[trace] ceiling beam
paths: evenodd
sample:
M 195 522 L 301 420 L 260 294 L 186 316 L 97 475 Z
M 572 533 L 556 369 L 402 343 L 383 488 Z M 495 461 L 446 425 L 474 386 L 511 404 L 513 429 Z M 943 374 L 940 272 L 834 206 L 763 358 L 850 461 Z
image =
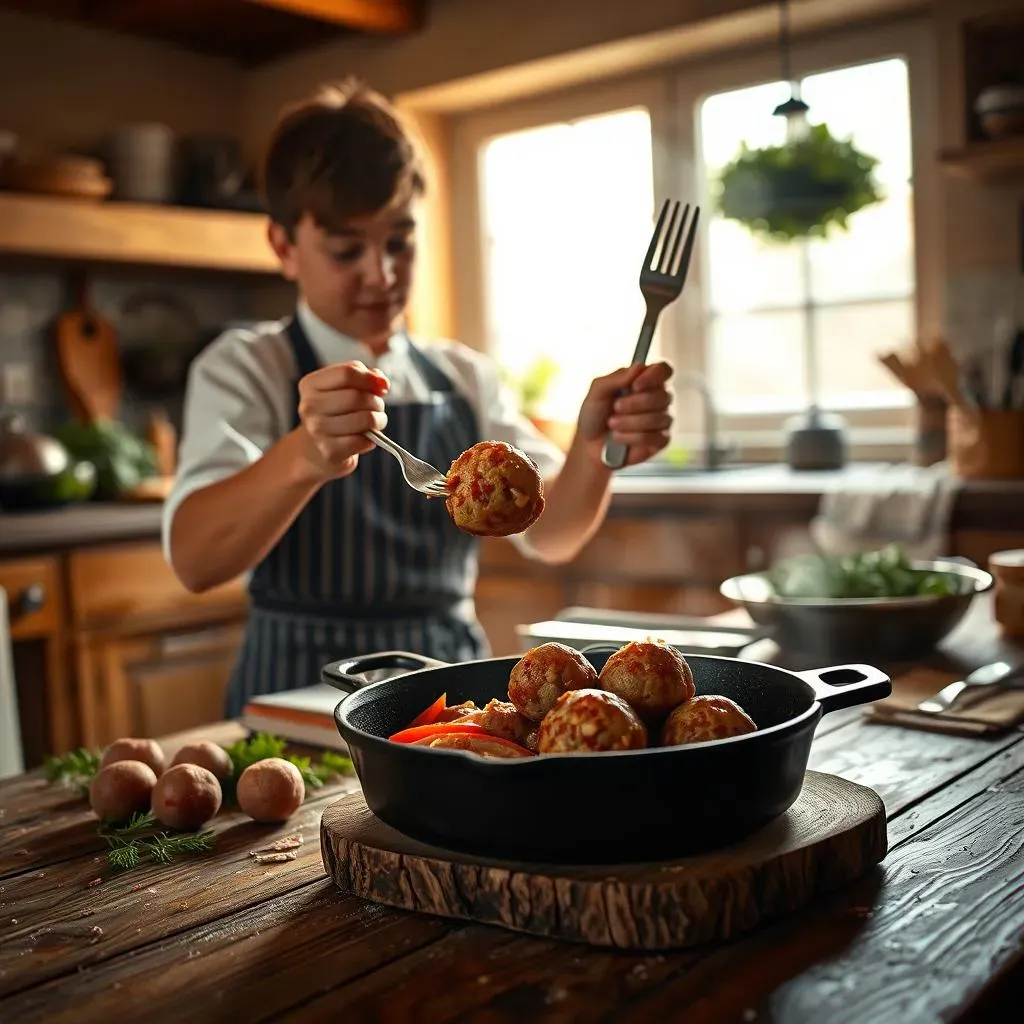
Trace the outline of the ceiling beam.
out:
M 361 31 L 385 34 L 400 34 L 415 30 L 422 25 L 420 0 L 245 0 L 245 2 L 273 8 L 299 16 L 316 19 L 341 25 Z

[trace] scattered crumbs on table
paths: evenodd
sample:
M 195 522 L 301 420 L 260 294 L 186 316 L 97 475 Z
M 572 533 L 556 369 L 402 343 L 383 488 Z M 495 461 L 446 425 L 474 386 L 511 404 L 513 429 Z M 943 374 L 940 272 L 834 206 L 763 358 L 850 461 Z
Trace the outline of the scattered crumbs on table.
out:
M 80 917 L 86 917 L 94 915 L 97 912 L 93 909 L 83 909 L 79 914 Z
M 18 924 L 18 919 L 16 918 L 12 918 L 11 921 L 11 925 L 13 926 Z
M 136 892 L 142 889 L 141 883 L 134 883 L 130 888 L 130 892 Z
M 91 933 L 94 937 L 94 940 L 97 940 L 104 935 L 103 930 L 99 925 L 91 927 Z
M 490 975 L 479 975 L 477 979 L 478 984 L 485 985 L 490 982 Z
M 26 848 L 22 849 L 16 850 L 16 856 L 23 857 L 29 857 L 29 850 Z
M 263 853 L 254 851 L 249 854 L 258 864 L 281 863 L 289 861 L 296 861 L 297 855 L 294 851 L 282 852 L 269 852 Z
M 304 841 L 304 836 L 300 833 L 294 833 L 294 834 L 284 837 L 273 842 L 266 846 L 250 851 L 250 856 L 254 856 L 258 854 L 272 852 L 277 852 L 295 849 L 303 845 Z
M 87 887 L 91 888 L 101 884 L 102 879 L 99 877 L 93 879 L 87 883 Z

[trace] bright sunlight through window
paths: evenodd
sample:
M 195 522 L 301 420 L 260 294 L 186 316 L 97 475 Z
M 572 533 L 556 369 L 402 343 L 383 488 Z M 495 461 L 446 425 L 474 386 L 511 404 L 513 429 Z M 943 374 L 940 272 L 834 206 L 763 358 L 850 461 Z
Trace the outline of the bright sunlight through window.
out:
M 851 216 L 848 233 L 834 231 L 827 240 L 777 246 L 757 241 L 740 225 L 717 216 L 709 217 L 706 253 L 709 362 L 714 391 L 722 410 L 734 413 L 784 412 L 802 408 L 806 402 L 804 375 L 811 339 L 806 323 L 812 319 L 815 349 L 812 365 L 823 405 L 836 409 L 891 408 L 907 404 L 910 394 L 877 362 L 876 352 L 904 344 L 913 337 L 915 291 L 910 126 L 907 65 L 903 59 L 891 59 L 809 76 L 801 83 L 811 123 L 827 123 L 833 136 L 852 138 L 856 146 L 880 160 L 876 173 L 886 199 Z M 709 177 L 736 155 L 742 140 L 754 147 L 784 142 L 785 119 L 772 116 L 774 106 L 789 96 L 788 84 L 777 82 L 711 96 L 701 105 L 700 122 L 703 161 Z
M 547 364 L 554 371 L 553 380 L 530 414 L 562 422 L 573 422 L 592 378 L 629 363 L 645 310 L 638 286 L 639 270 L 650 238 L 654 204 L 650 116 L 645 109 L 629 109 L 567 123 L 551 124 L 494 138 L 481 151 L 482 226 L 485 243 L 485 307 L 489 349 L 503 370 L 518 380 L 528 379 Z

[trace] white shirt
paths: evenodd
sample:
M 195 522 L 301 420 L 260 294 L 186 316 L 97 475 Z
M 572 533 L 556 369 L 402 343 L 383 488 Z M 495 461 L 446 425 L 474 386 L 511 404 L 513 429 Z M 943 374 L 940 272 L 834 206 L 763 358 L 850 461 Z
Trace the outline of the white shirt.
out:
M 244 469 L 292 429 L 295 413 L 297 368 L 283 322 L 268 322 L 253 330 L 235 329 L 226 331 L 201 352 L 190 367 L 183 414 L 183 426 L 175 484 L 163 511 L 163 545 L 165 556 L 170 561 L 169 537 L 175 512 L 187 496 Z M 564 453 L 519 413 L 513 395 L 501 385 L 497 367 L 489 357 L 454 341 L 417 342 L 417 346 L 435 361 L 473 408 L 484 440 L 504 441 L 521 449 L 535 461 L 547 481 L 560 469 Z M 408 342 L 402 334 L 391 338 L 388 351 L 378 358 L 366 346 L 326 325 L 301 300 L 296 314 L 321 365 L 360 360 L 369 367 L 377 366 L 390 380 L 387 403 L 429 401 L 430 389 L 408 354 Z M 524 534 L 511 538 L 525 554 L 532 553 Z M 369 457 L 391 458 L 384 452 L 373 452 Z

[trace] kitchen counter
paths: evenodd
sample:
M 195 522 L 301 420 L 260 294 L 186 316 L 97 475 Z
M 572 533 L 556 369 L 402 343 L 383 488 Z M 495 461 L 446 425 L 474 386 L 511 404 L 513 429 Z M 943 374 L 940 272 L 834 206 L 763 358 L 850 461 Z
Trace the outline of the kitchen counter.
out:
M 652 473 L 627 473 L 617 476 L 610 516 L 643 516 L 713 510 L 778 512 L 808 521 L 815 513 L 822 494 L 867 478 L 881 468 L 883 464 L 856 464 L 836 472 L 795 472 L 782 465 L 727 467 L 717 471 L 684 471 L 657 476 Z M 0 513 L 0 556 L 126 540 L 153 539 L 160 537 L 161 504 L 91 503 L 70 508 L 30 513 Z M 966 483 L 955 501 L 953 529 L 1019 530 L 1024 527 L 1024 481 L 984 481 Z
M 992 1009 L 1024 981 L 1024 938 L 1013 910 L 1024 865 L 1024 732 L 1014 731 L 986 740 L 866 724 L 857 708 L 831 713 L 818 726 L 809 766 L 876 789 L 886 805 L 889 851 L 880 869 L 810 907 L 726 945 L 652 955 L 604 951 L 429 915 L 395 911 L 340 892 L 324 874 L 317 831 L 324 806 L 359 785 L 351 778 L 317 792 L 287 825 L 260 827 L 227 810 L 213 821 L 219 838 L 214 852 L 173 865 L 141 867 L 124 876 L 109 876 L 88 807 L 35 773 L 0 782 L 0 888 L 0 1019 L 27 1024 L 88 1024 L 120 1020 L 211 1022 L 230 1017 L 242 1021 L 549 1021 L 707 1022 L 777 1020 L 793 1024 L 993 1020 Z M 257 866 L 248 851 L 299 831 L 305 840 L 294 861 Z M 238 724 L 224 723 L 166 742 L 168 751 L 198 736 L 230 743 L 242 733 Z

